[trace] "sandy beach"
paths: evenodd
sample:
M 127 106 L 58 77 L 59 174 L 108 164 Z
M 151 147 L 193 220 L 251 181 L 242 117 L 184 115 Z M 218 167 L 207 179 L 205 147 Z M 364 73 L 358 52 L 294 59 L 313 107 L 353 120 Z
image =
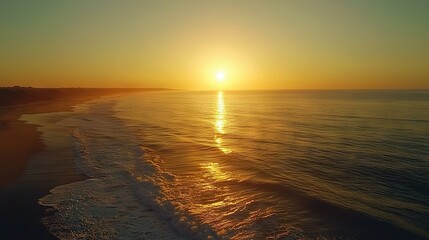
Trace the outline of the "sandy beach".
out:
M 48 232 L 40 220 L 47 214 L 46 209 L 38 204 L 38 199 L 50 193 L 51 189 L 57 186 L 81 180 L 86 178 L 75 170 L 73 147 L 69 141 L 62 140 L 60 136 L 70 136 L 71 132 L 56 132 L 50 129 L 50 133 L 57 134 L 49 140 L 49 136 L 42 137 L 42 133 L 37 125 L 27 123 L 24 118 L 34 116 L 30 114 L 53 113 L 62 112 L 56 116 L 43 120 L 48 125 L 60 120 L 72 112 L 73 106 L 92 100 L 104 95 L 121 94 L 121 90 L 115 92 L 102 92 L 70 97 L 48 101 L 44 101 L 28 104 L 0 107 L 0 114 L 0 234 L 0 239 L 57 239 Z M 50 142 L 47 147 L 46 142 Z
M 0 160 L 0 188 L 9 184 L 24 172 L 28 158 L 34 154 L 43 150 L 43 144 L 39 138 L 40 134 L 34 125 L 28 124 L 18 118 L 23 114 L 34 114 L 54 112 L 71 112 L 73 106 L 102 96 L 122 94 L 139 91 L 155 90 L 157 89 L 80 89 L 76 88 L 68 89 L 48 89 L 26 88 L 1 88 L 0 97 L 0 156 L 2 156 Z M 32 103 L 26 103 L 32 99 Z
M 28 124 L 18 118 L 23 114 L 30 114 L 56 112 L 70 112 L 74 105 L 90 100 L 96 97 L 83 97 L 71 100 L 55 101 L 9 107 L 1 113 L 0 144 L 0 187 L 0 239 L 55 239 L 46 229 L 40 221 L 45 214 L 46 209 L 38 204 L 38 199 L 48 194 L 50 189 L 56 186 L 84 179 L 81 175 L 76 172 L 73 163 L 73 152 L 72 147 L 63 142 L 41 154 L 46 148 L 41 138 L 41 134 L 35 125 Z
M 30 114 L 63 111 L 70 111 L 72 106 L 78 103 L 90 99 L 82 99 L 80 100 L 53 102 L 45 102 L 21 106 L 11 107 L 4 109 L 0 117 L 0 154 L 2 157 L 0 161 L 0 187 L 8 185 L 24 172 L 28 158 L 32 155 L 43 150 L 43 144 L 39 137 L 40 133 L 34 125 L 27 124 L 18 118 L 23 114 Z

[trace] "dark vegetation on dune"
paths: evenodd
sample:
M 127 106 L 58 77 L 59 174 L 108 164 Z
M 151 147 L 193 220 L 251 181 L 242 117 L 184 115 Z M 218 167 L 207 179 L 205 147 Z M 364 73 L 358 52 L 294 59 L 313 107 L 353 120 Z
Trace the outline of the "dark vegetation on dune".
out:
M 39 102 L 46 101 L 59 100 L 63 100 L 72 99 L 78 97 L 86 97 L 100 95 L 106 95 L 111 94 L 131 92 L 142 91 L 156 91 L 165 90 L 167 89 L 155 88 L 42 88 L 22 87 L 17 86 L 13 87 L 0 87 L 0 106 L 7 106 Z

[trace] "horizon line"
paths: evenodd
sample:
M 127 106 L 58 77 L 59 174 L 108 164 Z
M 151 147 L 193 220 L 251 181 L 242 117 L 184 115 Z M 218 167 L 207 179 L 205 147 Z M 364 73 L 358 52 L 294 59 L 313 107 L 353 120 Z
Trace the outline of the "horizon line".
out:
M 287 88 L 265 89 L 185 89 L 177 88 L 155 87 L 43 87 L 21 86 L 0 86 L 0 89 L 15 88 L 40 89 L 125 89 L 136 89 L 134 90 L 143 89 L 154 89 L 176 91 L 375 91 L 379 90 L 384 91 L 388 90 L 391 91 L 409 91 L 414 90 L 425 91 L 429 91 L 429 87 L 427 88 Z

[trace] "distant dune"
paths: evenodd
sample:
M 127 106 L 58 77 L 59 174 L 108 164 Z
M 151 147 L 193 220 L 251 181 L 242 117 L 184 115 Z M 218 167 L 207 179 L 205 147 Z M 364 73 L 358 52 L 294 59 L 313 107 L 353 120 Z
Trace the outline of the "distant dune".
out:
M 97 95 L 105 95 L 112 94 L 129 92 L 146 91 L 158 91 L 167 90 L 169 89 L 155 88 L 43 88 L 21 87 L 0 87 L 0 106 L 9 106 L 21 104 L 32 103 L 44 101 L 60 100 L 67 99 L 72 99 L 78 97 L 85 97 Z

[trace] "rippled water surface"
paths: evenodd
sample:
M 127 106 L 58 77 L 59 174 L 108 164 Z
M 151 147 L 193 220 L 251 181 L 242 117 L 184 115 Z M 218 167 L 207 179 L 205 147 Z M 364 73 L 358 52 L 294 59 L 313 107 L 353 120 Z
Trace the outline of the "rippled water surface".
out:
M 134 94 L 114 99 L 105 99 L 79 107 L 75 115 L 58 124 L 73 128 L 79 169 L 89 176 L 89 180 L 56 188 L 51 195 L 41 199 L 41 203 L 55 207 L 58 215 L 45 220 L 57 236 L 67 238 L 59 232 L 70 232 L 76 237 L 138 239 L 143 236 L 149 239 L 175 239 L 179 238 L 216 239 L 420 239 L 429 238 L 429 91 L 273 91 L 268 92 L 166 92 Z M 78 217 L 86 220 L 81 224 L 73 220 Z M 103 231 L 94 227 L 98 224 L 104 224 Z

